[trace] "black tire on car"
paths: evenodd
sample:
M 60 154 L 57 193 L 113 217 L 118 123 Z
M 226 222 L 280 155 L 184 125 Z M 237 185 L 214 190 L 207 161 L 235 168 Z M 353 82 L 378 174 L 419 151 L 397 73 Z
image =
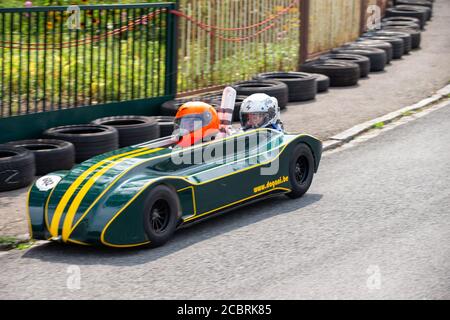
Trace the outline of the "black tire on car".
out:
M 119 145 L 119 138 L 118 131 L 113 127 L 100 125 L 87 124 L 83 125 L 73 125 L 63 126 L 47 129 L 43 134 L 44 138 L 49 139 L 56 139 L 70 142 L 74 145 L 76 157 L 75 158 L 76 163 L 80 163 L 93 157 L 104 153 L 118 149 Z
M 352 86 L 357 84 L 359 80 L 360 76 L 360 70 L 359 66 L 355 63 L 351 62 L 337 61 L 332 61 L 316 59 L 317 60 L 310 61 L 303 64 L 300 69 L 305 72 L 316 73 L 324 74 L 330 78 L 330 86 L 335 87 Z
M 317 84 L 317 92 L 320 93 L 328 91 L 330 84 L 330 78 L 327 76 L 322 74 L 314 73 L 308 73 L 315 77 Z
M 28 186 L 33 182 L 35 174 L 35 160 L 32 152 L 24 148 L 7 145 L 0 145 L 0 191 L 6 191 L 13 190 Z
M 120 148 L 134 145 L 156 139 L 160 137 L 160 133 L 158 124 L 156 120 L 150 117 L 133 115 L 124 115 L 122 116 L 115 116 L 100 118 L 92 121 L 92 124 L 99 125 L 111 126 L 117 129 L 119 136 L 119 146 Z
M 237 82 L 231 86 L 237 91 L 237 95 L 249 96 L 256 93 L 264 93 L 270 96 L 277 98 L 280 109 L 286 108 L 288 101 L 288 88 L 286 84 L 282 82 L 278 81 L 270 80 L 251 80 L 247 81 Z
M 315 99 L 317 92 L 317 82 L 315 77 L 307 73 L 299 72 L 267 72 L 265 73 L 261 73 L 256 76 L 254 80 L 273 80 L 280 81 L 284 83 L 288 86 L 289 98 L 289 102 L 306 101 Z
M 175 118 L 171 116 L 156 116 L 152 118 L 154 118 L 158 124 L 160 133 L 160 137 L 164 137 L 171 136 L 174 130 L 174 120 Z
M 24 140 L 9 142 L 7 145 L 24 148 L 28 150 L 34 154 L 36 171 L 37 176 L 45 175 L 51 172 L 62 170 L 69 170 L 75 165 L 75 148 L 73 144 L 67 141 L 51 139 L 35 139 L 31 140 Z
M 382 71 L 385 69 L 387 58 L 385 51 L 383 50 L 371 47 L 347 47 L 345 48 L 336 48 L 331 50 L 332 53 L 355 54 L 361 55 L 365 56 L 369 58 L 371 63 L 371 72 L 377 72 Z
M 307 192 L 310 187 L 313 180 L 314 172 L 314 158 L 311 149 L 307 145 L 303 143 L 299 143 L 294 149 L 291 154 L 291 157 L 289 161 L 289 179 L 291 183 L 291 192 L 287 193 L 287 196 L 293 199 L 300 198 Z
M 363 78 L 367 77 L 370 71 L 371 66 L 370 65 L 370 59 L 367 57 L 361 55 L 347 54 L 334 54 L 330 53 L 332 54 L 326 54 L 319 57 L 319 59 L 325 60 L 340 61 L 346 61 L 353 62 L 359 65 L 360 69 L 360 77 Z
M 145 232 L 150 243 L 149 247 L 157 247 L 166 243 L 173 235 L 179 222 L 181 209 L 178 197 L 175 190 L 165 185 L 158 185 L 152 189 L 146 197 L 144 211 L 144 219 L 143 223 Z
M 373 35 L 364 35 L 363 38 L 366 39 L 379 40 L 387 42 L 391 44 L 393 49 L 393 59 L 400 59 L 403 55 L 405 51 L 404 42 L 405 41 L 401 38 L 387 36 L 383 36 L 375 34 Z

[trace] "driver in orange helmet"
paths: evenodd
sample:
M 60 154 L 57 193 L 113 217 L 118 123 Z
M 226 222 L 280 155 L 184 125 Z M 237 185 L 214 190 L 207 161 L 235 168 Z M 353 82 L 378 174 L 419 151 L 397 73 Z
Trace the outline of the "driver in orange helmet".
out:
M 213 139 L 219 132 L 220 122 L 217 112 L 211 105 L 201 102 L 187 102 L 179 108 L 175 117 L 174 126 L 174 134 L 178 139 L 177 145 L 181 147 L 187 147 L 199 143 Z

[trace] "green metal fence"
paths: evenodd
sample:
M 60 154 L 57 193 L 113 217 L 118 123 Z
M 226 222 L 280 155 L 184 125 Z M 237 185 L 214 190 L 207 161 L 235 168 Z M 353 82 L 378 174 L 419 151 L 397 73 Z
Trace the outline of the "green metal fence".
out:
M 2 117 L 112 102 L 126 101 L 170 94 L 173 89 L 167 81 L 173 72 L 169 67 L 166 57 L 170 42 L 171 30 L 167 27 L 173 17 L 165 10 L 173 6 L 168 4 L 145 4 L 141 5 L 80 6 L 79 11 L 65 7 L 44 7 L 13 9 L 0 9 L 0 93 L 1 101 L 0 116 Z
M 175 18 L 169 11 L 176 8 L 174 3 L 150 3 L 134 5 L 110 5 L 63 7 L 0 8 L 0 126 L 13 128 L 23 120 L 25 125 L 31 121 L 46 122 L 32 133 L 35 134 L 45 126 L 67 124 L 77 121 L 88 120 L 97 116 L 113 114 L 142 113 L 156 113 L 151 107 L 175 96 L 176 88 L 176 59 Z M 25 137 L 32 134 L 24 127 L 21 135 Z M 0 142 L 7 140 L 6 133 L 1 131 Z M 65 109 L 66 113 L 47 114 Z M 91 109 L 81 108 L 87 106 L 97 106 Z M 66 112 L 70 109 L 76 109 L 76 112 Z M 33 117 L 23 117 L 23 115 L 36 115 Z

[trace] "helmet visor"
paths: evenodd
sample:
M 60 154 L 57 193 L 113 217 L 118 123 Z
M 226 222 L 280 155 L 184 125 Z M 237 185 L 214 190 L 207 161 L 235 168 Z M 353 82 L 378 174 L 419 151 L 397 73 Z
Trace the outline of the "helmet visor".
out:
M 211 122 L 212 116 L 209 112 L 205 112 L 201 114 L 191 114 L 178 118 L 174 119 L 174 130 L 179 134 L 177 135 L 183 136 L 198 130 L 206 126 Z
M 241 124 L 244 130 L 249 129 L 253 129 L 260 128 L 264 127 L 268 125 L 270 121 L 270 117 L 267 113 L 259 112 L 256 112 L 252 113 L 242 113 L 241 116 Z

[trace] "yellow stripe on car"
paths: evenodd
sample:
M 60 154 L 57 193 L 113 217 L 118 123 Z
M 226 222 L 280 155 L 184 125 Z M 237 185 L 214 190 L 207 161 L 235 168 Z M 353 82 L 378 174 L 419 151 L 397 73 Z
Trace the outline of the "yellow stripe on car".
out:
M 147 150 L 142 152 L 136 153 L 120 158 L 118 161 L 110 163 L 97 172 L 85 183 L 72 202 L 69 208 L 65 219 L 63 225 L 62 236 L 62 240 L 66 241 L 71 233 L 73 221 L 79 207 L 84 198 L 96 181 L 107 171 L 119 162 L 125 161 L 125 160 L 153 153 L 162 150 L 162 148 L 154 148 L 156 149 Z
M 53 237 L 57 237 L 60 220 L 63 213 L 67 204 L 72 196 L 83 181 L 93 172 L 105 164 L 112 161 L 116 161 L 121 158 L 125 156 L 140 152 L 144 150 L 148 150 L 148 148 L 142 148 L 116 155 L 115 155 L 100 161 L 82 173 L 71 185 L 66 191 L 62 198 L 59 202 L 55 210 L 51 223 L 49 232 Z

